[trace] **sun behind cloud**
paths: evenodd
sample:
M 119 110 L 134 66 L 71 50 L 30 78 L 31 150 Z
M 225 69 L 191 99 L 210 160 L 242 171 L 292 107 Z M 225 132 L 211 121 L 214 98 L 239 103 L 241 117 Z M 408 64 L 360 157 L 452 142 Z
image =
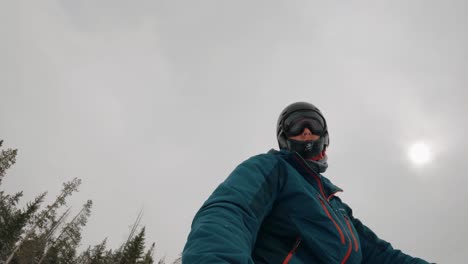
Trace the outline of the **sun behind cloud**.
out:
M 412 163 L 420 166 L 428 163 L 432 158 L 432 152 L 430 147 L 427 143 L 423 142 L 418 142 L 411 145 L 408 151 L 408 155 Z

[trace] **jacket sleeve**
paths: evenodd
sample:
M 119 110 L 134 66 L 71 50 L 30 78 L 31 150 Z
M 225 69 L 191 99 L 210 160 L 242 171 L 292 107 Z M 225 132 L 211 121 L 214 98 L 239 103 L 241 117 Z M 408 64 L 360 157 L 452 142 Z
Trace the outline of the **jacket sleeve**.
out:
M 191 230 L 182 254 L 182 260 L 183 264 L 204 263 L 253 263 L 251 255 L 259 228 L 265 216 L 270 212 L 279 191 L 281 169 L 278 159 L 271 155 L 263 154 L 249 159 L 238 166 L 223 183 L 221 183 L 197 213 L 192 223 Z
M 430 263 L 422 259 L 413 257 L 409 255 L 405 254 L 401 251 L 393 248 L 391 244 L 379 238 L 371 229 L 366 226 L 358 219 L 353 217 L 352 213 L 352 209 L 347 205 L 343 203 L 345 209 L 350 217 L 355 228 L 358 234 L 361 245 L 362 252 L 363 258 L 363 263 L 374 263 L 391 264 L 395 263 L 402 264 L 426 264 Z

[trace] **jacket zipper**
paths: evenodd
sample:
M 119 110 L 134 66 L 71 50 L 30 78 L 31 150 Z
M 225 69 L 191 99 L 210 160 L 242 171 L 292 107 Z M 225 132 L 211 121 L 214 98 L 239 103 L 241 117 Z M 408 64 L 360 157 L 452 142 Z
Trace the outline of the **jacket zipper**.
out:
M 340 227 L 333 218 L 327 208 L 323 199 L 326 199 L 321 197 L 325 197 L 324 189 L 319 177 L 317 176 L 315 172 L 311 169 L 310 168 L 302 157 L 298 155 L 295 155 L 296 159 L 301 160 L 304 167 L 312 173 L 311 173 L 316 180 L 320 190 L 321 196 L 319 193 L 318 196 L 319 200 L 325 212 L 330 219 L 333 223 L 338 231 L 340 235 L 341 243 L 344 244 L 346 243 L 342 229 Z M 348 236 L 348 240 L 350 245 L 346 254 L 341 263 L 341 264 L 345 264 L 349 257 L 352 251 L 352 242 L 350 238 Z M 294 252 L 292 251 L 291 251 L 283 262 L 282 264 L 287 264 L 292 256 L 291 252 Z M 351 231 L 352 236 L 355 242 L 355 245 L 357 245 L 357 242 L 354 236 L 354 233 Z M 336 192 L 330 195 L 327 199 L 327 204 L 330 198 L 332 198 Z M 349 228 L 349 223 L 345 217 L 345 219 Z M 296 157 L 299 156 L 299 158 Z
M 301 238 L 299 237 L 298 237 L 295 242 L 293 247 L 290 251 L 286 257 L 283 261 L 282 264 L 288 264 L 292 257 L 295 253 L 301 242 Z
M 346 237 L 349 243 L 348 244 L 348 248 L 346 253 L 344 257 L 340 263 L 343 264 L 345 264 L 349 258 L 352 252 L 353 244 L 351 240 L 351 236 L 347 233 L 346 232 Z M 341 227 L 342 223 L 338 216 L 338 221 L 340 224 Z M 344 224 L 343 227 L 345 230 Z
M 348 250 L 346 254 L 341 263 L 341 264 L 345 264 L 348 259 L 349 258 L 352 251 L 352 242 L 350 238 L 348 236 L 349 245 Z
M 325 198 L 326 196 L 324 192 L 324 189 L 319 177 L 316 174 L 309 166 L 306 162 L 300 155 L 296 153 L 296 154 L 294 157 L 301 163 L 304 168 L 309 171 L 310 175 L 311 173 L 315 179 L 316 180 L 320 190 L 321 195 Z
M 319 195 L 319 199 L 322 206 L 325 212 L 330 219 L 332 221 L 339 233 L 342 245 L 343 244 L 345 244 L 345 240 L 343 232 L 339 226 L 333 218 L 327 208 L 322 198 Z
M 344 215 L 345 220 L 347 224 L 348 228 L 349 229 L 354 242 L 355 248 L 356 253 L 358 250 L 358 246 L 359 248 L 356 237 L 355 236 L 352 228 L 347 216 Z

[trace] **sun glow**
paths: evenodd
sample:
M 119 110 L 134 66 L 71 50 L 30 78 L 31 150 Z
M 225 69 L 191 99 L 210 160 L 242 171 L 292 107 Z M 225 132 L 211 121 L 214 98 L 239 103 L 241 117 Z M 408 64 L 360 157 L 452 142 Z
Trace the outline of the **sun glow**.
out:
M 427 163 L 431 160 L 432 156 L 432 153 L 430 148 L 426 143 L 422 142 L 417 142 L 419 143 L 414 143 L 410 148 L 408 154 L 411 161 L 416 165 L 423 165 Z

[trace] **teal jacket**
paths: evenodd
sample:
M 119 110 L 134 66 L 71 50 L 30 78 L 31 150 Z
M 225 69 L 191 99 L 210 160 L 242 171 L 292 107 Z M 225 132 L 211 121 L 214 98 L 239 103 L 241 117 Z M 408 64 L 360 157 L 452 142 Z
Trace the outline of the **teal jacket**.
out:
M 255 156 L 241 163 L 213 193 L 197 213 L 193 221 L 191 230 L 182 255 L 183 264 L 204 263 L 269 263 L 311 264 L 318 263 L 330 264 L 337 263 L 374 263 L 378 264 L 393 263 L 407 263 L 420 264 L 428 262 L 418 258 L 414 258 L 395 249 L 387 242 L 378 238 L 372 231 L 353 216 L 351 208 L 334 195 L 341 190 L 322 175 L 315 173 L 307 163 L 296 153 L 272 150 L 266 154 Z

